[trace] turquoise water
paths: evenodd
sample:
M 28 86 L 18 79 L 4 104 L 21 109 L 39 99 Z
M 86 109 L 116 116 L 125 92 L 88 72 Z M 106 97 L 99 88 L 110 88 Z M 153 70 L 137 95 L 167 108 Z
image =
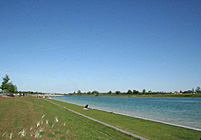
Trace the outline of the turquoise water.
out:
M 180 125 L 197 129 L 201 129 L 201 98 L 167 98 L 161 97 L 163 98 L 157 97 L 89 97 L 71 96 L 67 96 L 62 98 L 58 98 L 58 101 L 59 100 L 84 106 L 84 105 L 89 104 L 89 107 L 118 113 L 124 114 L 132 116 L 144 118 L 153 120 L 160 121 L 177 125 Z

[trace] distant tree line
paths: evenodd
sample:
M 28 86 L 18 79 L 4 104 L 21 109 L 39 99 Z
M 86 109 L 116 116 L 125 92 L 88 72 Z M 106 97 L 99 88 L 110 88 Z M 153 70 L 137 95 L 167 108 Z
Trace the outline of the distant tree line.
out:
M 161 91 L 153 92 L 150 90 L 146 91 L 146 89 L 141 90 L 143 91 L 134 90 L 136 89 L 132 90 L 129 89 L 127 92 L 123 92 L 116 90 L 118 91 L 111 92 L 113 91 L 105 92 L 101 93 L 95 90 L 94 91 L 82 92 L 79 89 L 77 92 L 66 94 L 65 93 L 62 95 L 79 95 L 77 96 L 86 95 L 91 95 L 96 96 L 109 94 L 107 95 L 159 95 L 174 94 L 171 92 L 165 92 Z M 3 79 L 3 81 L 0 87 L 0 89 L 2 89 L 1 93 L 7 91 L 5 92 L 12 93 L 16 93 L 33 94 L 46 94 L 41 92 L 25 91 L 19 91 L 17 90 L 17 86 L 15 85 L 11 82 L 9 82 L 10 79 L 8 75 L 6 73 L 6 75 Z M 191 90 L 183 91 L 181 89 L 179 93 L 185 94 L 194 93 L 201 93 L 201 90 L 199 86 L 196 89 L 192 88 Z M 177 91 L 174 92 L 177 93 Z M 55 93 L 58 94 L 60 93 Z
M 173 92 L 170 92 L 159 91 L 155 92 L 154 90 L 154 92 L 150 90 L 146 91 L 146 89 L 143 89 L 141 92 L 137 90 L 130 90 L 130 88 L 127 92 L 123 92 L 116 90 L 118 91 L 113 92 L 111 91 L 107 92 L 103 92 L 101 93 L 95 90 L 96 91 L 81 92 L 81 90 L 77 90 L 79 91 L 73 93 L 69 93 L 69 95 L 75 95 L 79 96 L 84 95 L 93 95 L 95 96 L 108 94 L 110 95 L 114 94 L 112 95 L 162 95 L 173 94 L 173 93 Z M 184 94 L 191 93 L 201 93 L 200 87 L 197 87 L 195 91 L 194 88 L 192 90 L 182 91 L 180 89 L 180 93 Z M 178 92 L 176 90 L 174 93 L 176 93 Z
M 141 92 L 137 90 L 130 90 L 130 89 L 126 92 L 122 92 L 118 90 L 113 92 L 112 91 L 106 92 L 100 92 L 96 90 L 93 91 L 83 92 L 80 90 L 76 91 L 78 92 L 68 93 L 70 94 L 65 93 L 61 94 L 63 93 L 57 93 L 55 94 L 70 95 L 75 95 L 79 96 L 86 95 L 91 95 L 95 96 L 104 95 L 162 95 L 173 94 L 173 92 L 171 92 L 157 91 L 157 92 L 149 90 L 147 92 L 146 89 L 143 89 Z M 180 93 L 184 94 L 195 93 L 201 93 L 200 87 L 195 88 L 197 89 L 192 88 L 192 90 L 190 90 L 184 91 L 180 90 Z M 46 94 L 42 92 L 25 91 L 18 91 L 18 93 L 33 94 Z M 177 92 L 176 90 L 175 93 Z
M 162 95 L 173 94 L 177 92 L 178 91 L 172 92 L 157 91 L 157 92 L 149 90 L 147 92 L 146 89 L 141 90 L 143 91 L 134 90 L 130 90 L 130 88 L 127 92 L 123 92 L 118 90 L 113 92 L 112 91 L 104 92 L 100 92 L 96 90 L 93 91 L 83 92 L 80 90 L 79 90 L 76 92 L 71 93 L 67 94 L 68 93 L 64 93 L 61 95 L 74 95 L 78 96 L 87 95 L 95 96 L 104 95 Z M 201 93 L 200 87 L 195 88 L 197 89 L 192 88 L 191 90 L 184 91 L 180 90 L 180 93 L 184 94 L 195 93 Z M 42 92 L 25 91 L 18 91 L 18 93 L 33 94 L 46 94 Z M 55 93 L 58 94 L 62 94 L 60 93 Z
M 201 90 L 199 86 L 195 89 L 193 87 L 192 90 L 183 91 L 183 92 L 180 90 L 181 93 L 201 93 Z

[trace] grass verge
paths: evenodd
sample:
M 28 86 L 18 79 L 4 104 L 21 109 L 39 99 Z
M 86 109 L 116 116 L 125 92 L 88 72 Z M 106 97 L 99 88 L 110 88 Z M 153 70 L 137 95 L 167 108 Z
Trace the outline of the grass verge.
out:
M 100 139 L 105 140 L 111 140 L 115 139 L 120 140 L 135 140 L 136 138 L 130 136 L 103 125 L 78 115 L 62 108 L 52 104 L 42 99 L 38 99 L 34 97 L 28 97 L 3 98 L 0 98 L 0 139 L 28 139 L 26 140 L 35 139 L 39 139 L 43 140 L 45 139 L 50 140 L 48 139 L 62 140 L 66 139 L 73 140 L 90 140 L 88 139 L 96 140 Z
M 190 139 L 188 140 L 196 139 L 200 139 L 201 137 L 201 132 L 195 130 L 179 127 L 166 124 L 150 121 L 127 116 L 117 114 L 103 111 L 94 109 L 88 110 L 83 110 L 83 108 L 84 107 L 73 104 L 63 102 L 54 100 L 50 100 L 56 103 L 61 105 L 78 112 L 93 118 L 125 130 L 143 137 L 153 140 L 173 140 L 173 139 L 177 140 L 181 140 Z

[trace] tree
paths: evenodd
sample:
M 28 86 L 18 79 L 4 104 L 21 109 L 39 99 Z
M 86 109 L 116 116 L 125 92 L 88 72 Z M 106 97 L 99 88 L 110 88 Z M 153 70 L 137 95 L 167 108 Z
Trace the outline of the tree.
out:
M 200 93 L 201 92 L 200 87 L 197 87 L 196 89 L 196 93 Z
M 97 95 L 98 97 L 99 93 L 98 91 L 92 91 L 92 95 L 93 93 L 96 97 Z
M 8 87 L 7 88 L 10 93 L 14 93 L 18 90 L 17 89 L 16 85 L 13 85 L 11 81 L 9 84 L 8 82 Z
M 122 93 L 119 91 L 114 92 L 117 94 L 118 94 Z
M 108 94 L 112 94 L 112 91 L 109 91 Z
M 81 90 L 78 90 L 77 94 L 80 95 L 82 94 Z
M 3 80 L 2 84 L 0 88 L 4 91 L 6 91 L 6 90 L 11 93 L 13 93 L 17 92 L 17 87 L 15 84 L 14 86 L 12 82 L 9 82 L 10 79 L 8 75 L 6 73 L 6 75 L 3 79 Z
M 195 92 L 193 87 L 192 89 L 192 93 L 194 93 Z
M 97 91 L 92 91 L 92 94 L 99 94 L 99 92 Z
M 88 95 L 92 93 L 90 92 L 89 90 L 87 93 Z
M 142 92 L 144 95 L 146 92 L 146 90 L 144 88 Z
M 6 75 L 3 79 L 3 81 L 1 87 L 0 87 L 2 90 L 7 89 L 7 85 L 9 80 L 11 79 L 9 77 L 6 73 Z
M 128 89 L 127 94 L 132 94 L 132 92 L 133 91 L 129 90 Z
M 133 90 L 133 94 L 139 94 L 139 91 L 135 90 Z

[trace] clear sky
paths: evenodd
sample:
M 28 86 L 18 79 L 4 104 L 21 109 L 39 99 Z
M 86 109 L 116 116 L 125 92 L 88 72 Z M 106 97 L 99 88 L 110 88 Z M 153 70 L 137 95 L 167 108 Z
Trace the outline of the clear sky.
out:
M 13 82 L 21 91 L 33 91 L 67 93 L 72 92 L 76 89 L 83 91 L 90 91 L 97 90 L 101 92 L 112 90 L 126 91 L 129 89 L 136 89 L 141 91 L 143 89 L 155 91 L 164 91 L 187 90 L 201 86 L 201 0 L 109 0 L 48 0 L 16 0 L 14 1 L 0 0 L 0 78 L 8 74 Z

